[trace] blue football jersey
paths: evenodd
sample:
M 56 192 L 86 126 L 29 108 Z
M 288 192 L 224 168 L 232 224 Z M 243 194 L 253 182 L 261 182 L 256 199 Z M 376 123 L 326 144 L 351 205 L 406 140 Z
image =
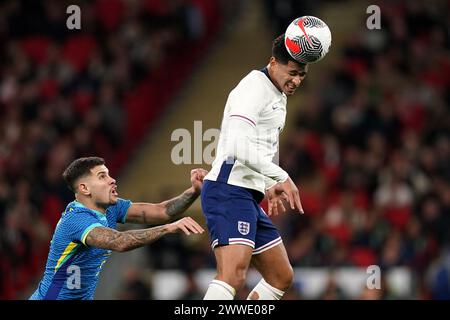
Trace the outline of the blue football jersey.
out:
M 92 299 L 99 279 L 99 274 L 103 265 L 111 254 L 111 250 L 108 250 L 87 246 L 85 241 L 89 231 L 96 227 L 107 227 L 116 229 L 117 222 L 125 223 L 127 210 L 132 204 L 130 200 L 119 199 L 117 203 L 109 207 L 104 214 L 98 211 L 87 208 L 78 201 L 74 201 L 68 204 L 57 225 L 50 245 L 50 249 L 43 278 L 40 282 L 37 289 L 29 299 L 33 300 L 60 299 Z

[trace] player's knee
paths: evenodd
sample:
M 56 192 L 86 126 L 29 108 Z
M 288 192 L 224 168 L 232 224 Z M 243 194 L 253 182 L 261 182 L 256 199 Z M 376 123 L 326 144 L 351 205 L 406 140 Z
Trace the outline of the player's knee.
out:
M 237 290 L 241 288 L 245 285 L 246 279 L 247 267 L 245 266 L 236 266 L 236 268 L 220 275 L 219 274 L 219 279 L 221 278 L 230 285 Z
M 246 269 L 241 268 L 237 270 L 236 270 L 234 282 L 235 282 L 233 286 L 236 290 L 240 289 L 241 288 L 245 285 L 246 281 Z
M 284 270 L 280 270 L 272 276 L 267 278 L 266 281 L 273 286 L 278 289 L 285 291 L 289 289 L 292 286 L 294 278 L 294 274 L 293 269 L 291 265 L 289 265 L 282 269 Z
M 279 288 L 284 291 L 285 291 L 291 287 L 293 283 L 294 277 L 294 272 L 292 267 L 289 263 L 289 265 L 286 269 L 280 276 L 280 281 Z

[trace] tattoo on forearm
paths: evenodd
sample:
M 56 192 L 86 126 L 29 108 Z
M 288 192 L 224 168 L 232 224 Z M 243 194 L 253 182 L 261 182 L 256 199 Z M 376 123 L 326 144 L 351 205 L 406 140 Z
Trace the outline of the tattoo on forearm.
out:
M 188 209 L 198 196 L 198 194 L 194 192 L 190 191 L 185 191 L 184 193 L 177 197 L 172 199 L 165 202 L 167 216 L 173 217 L 184 212 L 184 211 Z
M 92 230 L 88 235 L 87 243 L 91 246 L 120 251 L 128 251 L 152 243 L 168 232 L 165 225 L 151 228 L 138 230 L 130 230 L 122 232 L 119 232 L 113 229 L 99 227 Z
M 141 210 L 140 215 L 141 213 L 142 219 L 142 223 L 145 224 L 149 224 L 147 221 L 146 215 L 146 211 L 145 210 Z

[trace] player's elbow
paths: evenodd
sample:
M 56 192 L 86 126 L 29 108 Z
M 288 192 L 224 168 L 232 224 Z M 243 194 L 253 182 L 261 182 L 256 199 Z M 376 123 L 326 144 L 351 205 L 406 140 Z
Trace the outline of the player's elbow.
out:
M 130 250 L 123 246 L 119 246 L 117 247 L 112 251 L 121 252 L 126 252 Z
M 165 201 L 160 203 L 154 204 L 151 212 L 152 213 L 147 215 L 146 223 L 148 224 L 157 225 L 166 223 L 170 221 L 173 217 L 169 214 L 170 209 L 169 206 L 168 201 Z
M 117 245 L 112 247 L 109 249 L 115 252 L 124 252 L 128 251 L 124 246 L 120 245 Z

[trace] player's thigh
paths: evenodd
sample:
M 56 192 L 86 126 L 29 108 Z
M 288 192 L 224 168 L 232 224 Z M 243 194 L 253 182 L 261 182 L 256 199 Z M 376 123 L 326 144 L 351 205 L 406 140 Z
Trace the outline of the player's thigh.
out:
M 232 245 L 218 246 L 214 248 L 214 253 L 216 260 L 218 274 L 228 274 L 233 273 L 237 271 L 246 272 L 252 258 L 252 252 L 253 248 L 251 246 L 236 244 Z
M 282 288 L 283 287 L 289 286 L 292 281 L 293 276 L 293 272 L 291 264 L 290 264 L 286 250 L 282 242 L 277 245 L 269 249 L 258 254 L 252 256 L 251 263 L 258 271 L 263 277 L 266 281 L 272 285 Z

